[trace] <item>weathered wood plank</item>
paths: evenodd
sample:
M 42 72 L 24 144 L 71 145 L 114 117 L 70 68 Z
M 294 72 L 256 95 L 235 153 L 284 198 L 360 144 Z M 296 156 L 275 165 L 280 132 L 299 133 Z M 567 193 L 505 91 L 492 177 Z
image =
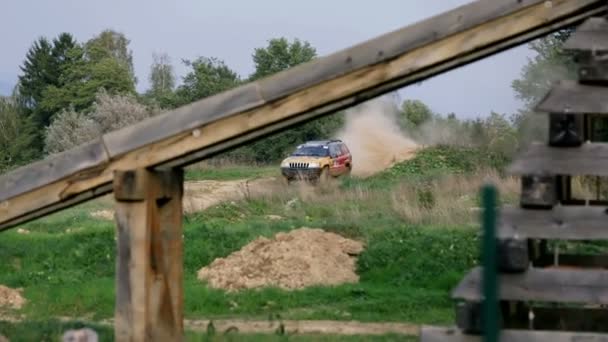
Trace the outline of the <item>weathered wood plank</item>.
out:
M 71 150 L 51 156 L 45 159 L 17 169 L 9 173 L 0 176 L 0 203 L 15 196 L 52 183 L 62 179 L 67 175 L 74 175 L 73 178 L 94 176 L 98 167 L 110 161 L 100 138 Z
M 564 49 L 573 50 L 584 50 L 590 46 L 594 46 L 596 50 L 608 50 L 608 22 L 606 18 L 598 17 L 596 18 L 590 18 L 580 25 L 577 29 L 566 41 L 563 46 Z
M 553 266 L 555 263 L 555 256 L 548 254 L 543 256 L 536 260 L 535 259 L 534 265 L 538 267 L 567 267 L 590 268 L 595 268 L 608 269 L 608 255 L 603 254 L 596 255 L 586 254 L 588 255 L 572 254 L 559 254 L 557 259 L 558 263 L 558 266 Z
M 550 330 L 573 331 L 579 331 L 601 333 L 608 333 L 608 310 L 596 308 L 579 308 L 557 307 L 539 307 L 533 308 L 534 318 L 532 324 L 533 330 Z M 526 309 L 526 312 L 522 312 L 520 323 L 510 322 L 506 329 L 525 329 L 530 328 L 529 313 Z
M 576 114 L 608 114 L 608 104 L 605 100 L 608 96 L 608 87 L 592 86 L 578 83 L 577 81 L 567 80 L 563 80 L 555 83 L 550 90 L 535 108 L 535 111 L 545 113 Z
M 557 331 L 543 331 L 539 330 L 535 331 L 519 330 L 501 330 L 499 334 L 499 338 L 501 342 L 519 342 L 523 341 L 530 342 L 574 342 L 578 341 L 599 342 L 608 342 L 608 334 L 579 332 Z M 420 342 L 483 342 L 482 336 L 478 335 L 467 335 L 462 333 L 456 328 L 433 327 L 429 326 L 422 326 L 420 334 Z
M 114 158 L 123 154 L 176 135 L 181 133 L 190 131 L 213 121 L 263 105 L 265 101 L 261 98 L 258 82 L 253 82 L 198 101 L 118 130 L 105 134 L 103 139 L 111 157 Z
M 499 216 L 499 229 L 497 235 L 502 238 L 512 237 L 542 239 L 575 240 L 601 240 L 608 239 L 608 210 L 604 207 L 578 206 L 557 206 L 550 210 L 528 210 L 515 207 L 506 207 L 501 210 Z
M 504 274 L 499 275 L 500 287 L 499 299 L 503 300 L 522 301 L 533 301 L 559 303 L 573 303 L 608 304 L 608 271 L 604 270 L 550 269 L 539 269 L 531 268 L 524 273 Z M 466 276 L 452 292 L 452 298 L 471 301 L 480 301 L 481 267 L 476 267 Z
M 532 174 L 547 175 L 585 175 L 608 176 L 608 143 L 585 143 L 579 147 L 568 148 L 550 147 L 542 143 L 532 143 L 526 150 L 518 155 L 514 161 L 508 168 L 508 172 L 513 175 L 528 175 Z
M 117 260 L 115 328 L 116 341 L 168 341 L 179 340 L 183 335 L 183 321 L 182 210 L 183 178 L 182 171 L 151 172 L 144 169 L 139 169 L 132 172 L 118 172 L 114 181 L 114 188 L 120 189 L 116 204 L 117 234 Z
M 49 206 L 36 206 L 37 201 L 28 203 L 34 208 L 39 208 L 29 212 L 28 214 L 21 216 L 15 220 L 11 221 L 11 225 L 0 225 L 0 232 L 9 229 L 18 225 L 56 212 L 61 210 L 66 209 L 95 198 L 108 194 L 112 192 L 112 184 L 110 183 L 76 195 L 62 201 L 59 201 Z M 0 202 L 0 209 L 2 205 Z
M 135 150 L 122 150 L 119 144 L 108 148 L 113 160 L 98 174 L 85 179 L 72 179 L 72 174 L 53 185 L 17 195 L 10 199 L 7 210 L 0 210 L 0 227 L 11 227 L 11 221 L 45 207 L 52 206 L 65 197 L 87 191 L 111 182 L 114 170 L 154 167 L 172 161 L 187 160 L 190 154 L 249 135 L 255 136 L 255 132 L 304 115 L 314 110 L 317 116 L 328 114 L 327 110 L 336 110 L 336 103 L 355 104 L 368 98 L 396 88 L 451 69 L 554 30 L 606 10 L 601 0 L 554 0 L 549 7 L 545 1 L 519 1 L 497 2 L 485 0 L 478 3 L 493 9 L 484 22 L 466 29 L 462 26 L 450 34 L 436 33 L 437 37 L 445 37 L 414 47 L 404 47 L 402 53 L 391 58 L 375 58 L 372 64 L 350 71 L 341 71 L 321 82 L 310 86 L 305 85 L 307 81 L 292 88 L 305 87 L 289 94 L 271 94 L 270 86 L 258 86 L 266 102 L 248 110 L 248 106 L 256 106 L 255 102 L 241 102 L 239 109 L 228 106 L 221 108 L 226 113 L 214 114 L 212 120 L 203 116 L 203 107 L 211 106 L 208 98 L 187 108 L 187 112 L 174 112 L 173 120 L 178 120 L 182 117 L 199 118 L 197 129 L 186 121 L 177 126 L 189 127 L 187 131 L 177 134 L 170 133 L 173 128 L 164 131 L 167 135 L 154 137 L 153 131 L 164 132 L 161 124 L 166 118 L 150 119 L 149 123 L 138 125 L 137 133 L 128 129 L 106 135 L 103 139 L 110 144 L 114 137 L 122 136 L 122 142 Z M 456 10 L 461 21 L 465 22 L 479 13 L 474 7 L 464 7 Z M 430 19 L 430 27 L 447 27 L 439 23 L 447 18 L 446 14 Z M 390 45 L 387 38 L 380 37 L 368 46 L 378 46 Z M 269 82 L 285 76 L 276 75 L 262 82 Z M 405 29 L 400 34 L 408 36 L 411 29 Z M 254 92 L 241 90 L 247 97 Z M 226 112 L 244 110 L 227 116 Z M 218 108 L 225 103 L 216 99 Z M 36 205 L 31 205 L 32 199 L 36 199 Z M 150 135 L 143 131 L 150 129 Z M 315 69 L 314 63 L 308 68 Z M 278 96 L 270 101 L 271 96 Z

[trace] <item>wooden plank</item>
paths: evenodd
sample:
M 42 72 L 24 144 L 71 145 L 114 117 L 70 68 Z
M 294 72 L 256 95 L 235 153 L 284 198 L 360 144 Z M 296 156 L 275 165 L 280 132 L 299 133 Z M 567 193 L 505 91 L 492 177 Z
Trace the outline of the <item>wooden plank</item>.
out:
M 504 207 L 499 214 L 499 227 L 498 236 L 502 238 L 514 237 L 523 238 L 568 240 L 603 240 L 608 239 L 608 231 L 607 227 L 608 213 L 606 207 L 576 206 L 557 206 L 550 210 L 528 210 L 516 207 Z
M 608 50 L 608 19 L 601 17 L 594 18 L 590 18 L 580 25 L 566 41 L 563 46 L 564 49 L 573 50 L 586 50 L 589 46 L 593 46 L 597 50 Z
M 577 342 L 581 341 L 590 342 L 608 342 L 608 334 L 580 332 L 558 331 L 544 331 L 538 330 L 534 331 L 505 329 L 500 331 L 499 340 L 502 342 L 519 342 L 523 341 L 530 342 Z M 468 335 L 464 334 L 457 329 L 452 327 L 442 327 L 422 326 L 420 333 L 420 342 L 482 342 L 482 337 L 478 335 Z
M 12 221 L 10 225 L 0 225 L 0 232 L 44 216 L 49 215 L 58 211 L 69 208 L 87 201 L 91 199 L 106 195 L 112 192 L 112 184 L 110 183 L 76 195 L 62 201 L 59 201 L 50 206 L 42 207 L 36 211 L 32 211 L 27 214 Z
M 114 181 L 114 188 L 119 189 L 120 196 L 116 198 L 117 240 L 117 260 L 115 328 L 115 337 L 117 341 L 168 341 L 179 340 L 183 335 L 183 308 L 182 211 L 183 177 L 182 171 L 151 172 L 144 169 L 132 171 L 118 172 Z M 143 197 L 141 189 L 146 190 Z
M 608 176 L 608 143 L 585 143 L 579 147 L 566 148 L 552 147 L 542 143 L 532 143 L 526 150 L 516 157 L 513 163 L 508 167 L 507 172 L 511 174 L 520 176 L 533 174 L 540 175 L 569 175 L 573 176 L 582 175 Z
M 608 333 L 608 310 L 595 308 L 578 308 L 556 307 L 541 307 L 537 308 L 533 308 L 534 318 L 532 324 L 533 330 L 550 330 L 573 331 L 580 331 L 600 333 Z M 513 321 L 506 329 L 525 329 L 530 327 L 528 316 L 529 312 L 527 311 L 522 314 L 522 320 L 517 327 Z
M 261 97 L 258 82 L 253 82 L 192 103 L 171 111 L 106 134 L 103 138 L 109 154 L 113 158 L 153 143 L 169 138 L 178 134 L 191 131 L 199 127 L 234 114 L 244 112 L 264 104 L 265 102 Z
M 608 304 L 608 271 L 602 270 L 554 269 L 541 269 L 531 268 L 524 273 L 504 274 L 499 275 L 500 287 L 499 299 L 503 300 L 520 301 L 532 301 L 560 303 Z M 452 292 L 452 298 L 470 301 L 480 301 L 481 267 L 476 267 L 466 276 Z
M 109 157 L 100 138 L 93 141 L 62 153 L 56 154 L 26 166 L 21 167 L 9 173 L 0 176 L 0 203 L 1 203 L 19 194 L 28 192 L 34 189 L 59 181 L 67 175 L 72 175 L 75 180 L 81 177 L 85 178 L 95 175 L 98 168 L 109 161 Z
M 450 25 L 438 24 L 443 20 L 448 20 L 448 14 L 429 19 L 430 27 L 446 28 L 450 34 L 439 32 L 435 36 L 444 38 L 430 41 L 420 46 L 404 46 L 401 54 L 392 58 L 375 58 L 369 65 L 351 71 L 347 68 L 312 86 L 305 86 L 305 82 L 291 89 L 303 89 L 287 94 L 273 93 L 268 85 L 258 87 L 266 102 L 251 109 L 233 114 L 216 114 L 210 122 L 202 118 L 210 100 L 206 99 L 180 111 L 173 112 L 177 121 L 182 117 L 201 118 L 197 123 L 201 126 L 173 135 L 171 128 L 164 133 L 160 123 L 167 119 L 163 117 L 139 124 L 137 132 L 126 129 L 104 136 L 107 144 L 120 140 L 135 150 L 125 151 L 117 144 L 107 148 L 113 160 L 98 174 L 85 179 L 81 178 L 74 180 L 70 174 L 55 184 L 14 196 L 4 210 L 0 210 L 0 228 L 11 226 L 12 221 L 48 206 L 52 206 L 66 197 L 90 190 L 111 182 L 114 170 L 121 170 L 160 166 L 167 162 L 176 161 L 202 150 L 304 115 L 315 110 L 318 117 L 329 112 L 319 109 L 335 110 L 335 104 L 342 101 L 354 104 L 381 93 L 376 88 L 387 91 L 451 69 L 481 57 L 490 55 L 511 46 L 539 36 L 592 15 L 606 11 L 600 0 L 554 0 L 549 7 L 545 1 L 510 1 L 506 2 L 480 1 L 473 7 L 466 6 L 455 10 L 457 21 L 467 22 L 481 12 L 474 9 L 484 8 L 483 13 L 490 13 L 484 22 L 470 27 L 459 25 L 456 31 L 449 31 Z M 390 46 L 388 37 L 380 37 L 368 46 Z M 405 28 L 400 35 L 407 36 L 416 30 Z M 253 102 L 243 103 L 238 108 L 257 105 Z M 228 112 L 241 110 L 226 106 L 223 110 Z M 276 75 L 262 82 L 279 79 L 281 75 Z M 179 125 L 191 128 L 186 120 Z M 217 108 L 223 101 L 215 100 Z M 315 67 L 314 63 L 309 66 L 311 72 Z M 270 96 L 278 96 L 270 101 Z M 142 131 L 149 129 L 149 134 Z M 246 94 L 254 94 L 249 90 Z
M 608 269 L 608 255 L 595 255 L 587 254 L 589 255 L 571 254 L 558 254 L 558 266 L 553 266 L 555 263 L 555 256 L 551 254 L 544 255 L 534 262 L 534 265 L 538 267 L 567 267 L 590 268 L 595 268 Z
M 542 113 L 579 114 L 608 114 L 608 104 L 605 100 L 608 96 L 608 87 L 602 86 L 581 84 L 576 81 L 570 80 L 562 80 L 556 82 L 545 96 L 535 108 L 535 111 Z

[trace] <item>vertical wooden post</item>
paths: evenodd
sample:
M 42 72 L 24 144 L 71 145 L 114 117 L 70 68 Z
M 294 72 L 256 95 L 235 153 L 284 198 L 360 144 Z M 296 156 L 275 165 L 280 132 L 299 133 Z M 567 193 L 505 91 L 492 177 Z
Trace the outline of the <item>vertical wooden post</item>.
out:
M 495 186 L 487 184 L 482 189 L 482 200 L 483 210 L 482 215 L 483 231 L 482 250 L 483 272 L 483 301 L 482 305 L 483 313 L 482 319 L 483 337 L 483 342 L 497 342 L 499 333 L 498 328 L 499 313 L 498 312 L 498 299 L 499 283 L 497 277 L 497 268 L 498 262 L 496 236 L 496 216 L 497 194 Z
M 116 278 L 115 334 L 116 341 L 174 341 L 183 339 L 183 263 L 182 218 L 183 170 L 179 169 L 160 172 L 139 169 L 126 171 L 116 171 L 114 178 L 114 194 L 116 201 L 117 243 Z

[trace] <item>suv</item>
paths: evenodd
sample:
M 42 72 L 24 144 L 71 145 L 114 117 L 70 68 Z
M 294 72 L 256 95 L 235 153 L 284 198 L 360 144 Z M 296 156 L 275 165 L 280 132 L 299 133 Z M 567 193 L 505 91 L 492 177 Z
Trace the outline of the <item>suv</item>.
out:
M 325 140 L 321 141 L 310 141 L 298 146 L 296 150 L 287 158 L 282 161 L 281 166 L 282 175 L 288 183 L 295 179 L 300 179 L 318 181 L 326 181 L 332 177 L 337 177 L 343 175 L 349 175 L 352 168 L 352 157 L 350 152 L 346 145 L 340 140 Z

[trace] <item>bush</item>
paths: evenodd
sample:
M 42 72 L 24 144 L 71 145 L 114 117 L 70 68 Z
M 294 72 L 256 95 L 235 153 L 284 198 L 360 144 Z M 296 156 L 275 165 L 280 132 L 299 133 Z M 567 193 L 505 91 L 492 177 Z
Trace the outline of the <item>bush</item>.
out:
M 75 147 L 92 140 L 101 135 L 98 124 L 85 114 L 77 112 L 71 108 L 56 115 L 50 126 L 46 128 L 45 141 L 45 149 L 47 153 L 52 154 L 58 153 Z
M 139 103 L 136 98 L 130 95 L 112 95 L 102 89 L 97 94 L 95 102 L 90 113 L 77 112 L 73 109 L 65 110 L 58 114 L 46 130 L 45 141 L 45 148 L 48 153 L 56 153 L 70 149 L 94 139 L 108 132 L 131 125 L 159 113 L 158 108 L 149 108 Z

